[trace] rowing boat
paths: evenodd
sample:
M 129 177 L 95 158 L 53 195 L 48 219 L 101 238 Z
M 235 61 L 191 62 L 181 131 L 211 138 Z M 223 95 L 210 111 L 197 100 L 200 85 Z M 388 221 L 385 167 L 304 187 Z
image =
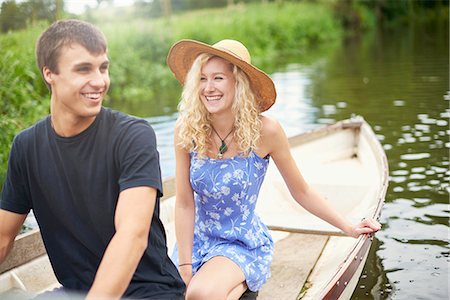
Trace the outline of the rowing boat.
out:
M 272 162 L 269 166 L 258 200 L 257 212 L 268 226 L 275 241 L 275 252 L 271 270 L 272 276 L 259 292 L 258 299 L 350 299 L 362 272 L 373 239 L 373 235 L 363 235 L 356 239 L 344 236 L 342 232 L 304 210 L 292 198 L 279 172 Z M 291 151 L 305 179 L 320 193 L 342 214 L 354 222 L 367 217 L 379 219 L 388 183 L 388 168 L 386 156 L 372 129 L 364 119 L 357 117 L 307 132 L 290 138 Z M 14 247 L 7 259 L 0 267 L 0 298 L 25 298 L 59 286 L 53 274 L 38 228 L 17 237 Z M 166 229 L 169 253 L 171 253 L 175 240 L 174 215 L 174 178 L 166 178 L 164 182 L 165 197 L 161 199 L 161 208 L 160 215 Z

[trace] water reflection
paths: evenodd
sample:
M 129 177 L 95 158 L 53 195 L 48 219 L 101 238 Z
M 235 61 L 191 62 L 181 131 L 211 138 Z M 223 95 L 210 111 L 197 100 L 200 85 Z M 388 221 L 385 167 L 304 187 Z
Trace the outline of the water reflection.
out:
M 277 103 L 269 110 L 265 114 L 272 116 L 278 119 L 281 123 L 288 136 L 294 135 L 317 126 L 314 116 L 318 113 L 319 109 L 313 105 L 308 89 L 312 83 L 310 74 L 315 71 L 315 66 L 303 66 L 299 64 L 290 64 L 285 69 L 277 72 L 272 75 L 277 91 Z

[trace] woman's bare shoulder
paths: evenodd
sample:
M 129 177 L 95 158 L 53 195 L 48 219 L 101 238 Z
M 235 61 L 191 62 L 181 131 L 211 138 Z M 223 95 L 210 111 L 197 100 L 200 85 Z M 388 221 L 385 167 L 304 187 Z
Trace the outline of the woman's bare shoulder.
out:
M 262 127 L 261 131 L 261 135 L 267 137 L 272 137 L 277 135 L 283 132 L 281 125 L 278 120 L 270 116 L 261 116 Z

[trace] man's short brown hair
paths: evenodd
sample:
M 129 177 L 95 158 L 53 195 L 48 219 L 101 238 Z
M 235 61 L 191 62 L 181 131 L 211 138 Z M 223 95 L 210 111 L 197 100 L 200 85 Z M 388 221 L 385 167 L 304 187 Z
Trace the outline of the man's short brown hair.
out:
M 91 24 L 80 20 L 69 19 L 57 21 L 42 33 L 36 44 L 36 56 L 37 64 L 42 76 L 43 76 L 43 68 L 46 67 L 53 73 L 58 73 L 58 61 L 61 53 L 61 49 L 72 44 L 76 43 L 87 49 L 90 53 L 95 55 L 105 53 L 107 49 L 107 44 L 105 36 L 103 34 L 98 28 Z M 46 81 L 46 85 L 50 88 L 49 84 Z

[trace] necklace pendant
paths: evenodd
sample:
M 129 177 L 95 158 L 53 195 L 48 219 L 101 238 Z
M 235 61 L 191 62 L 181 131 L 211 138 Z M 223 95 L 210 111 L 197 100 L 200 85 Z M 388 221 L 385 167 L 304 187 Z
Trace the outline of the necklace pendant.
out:
M 232 128 L 230 132 L 226 135 L 224 139 L 222 139 L 220 135 L 217 132 L 213 126 L 212 129 L 214 132 L 219 138 L 221 142 L 220 148 L 219 146 L 218 148 L 217 159 L 223 159 L 223 155 L 228 149 L 228 147 L 225 141 L 232 132 L 233 132 L 234 128 Z M 212 139 L 213 143 L 217 146 L 218 146 L 214 139 Z
M 225 153 L 228 149 L 228 148 L 225 142 L 223 140 L 222 143 L 219 149 L 219 151 L 221 154 Z

